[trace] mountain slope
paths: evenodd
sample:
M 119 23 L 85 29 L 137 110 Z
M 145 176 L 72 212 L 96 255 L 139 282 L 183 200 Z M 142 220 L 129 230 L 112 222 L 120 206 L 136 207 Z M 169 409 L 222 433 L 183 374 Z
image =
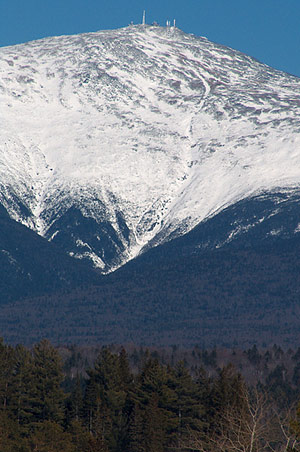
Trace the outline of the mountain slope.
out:
M 0 306 L 20 298 L 31 297 L 48 293 L 54 294 L 63 290 L 75 289 L 77 287 L 83 288 L 91 284 L 99 283 L 101 279 L 99 274 L 68 256 L 56 246 L 21 224 L 10 218 L 4 208 L 0 206 L 0 271 L 1 275 L 0 282 Z
M 59 344 L 74 343 L 91 344 L 132 343 L 143 345 L 172 345 L 212 347 L 216 345 L 230 347 L 249 347 L 255 343 L 260 346 L 276 344 L 286 347 L 297 347 L 299 342 L 298 336 L 300 311 L 299 302 L 299 260 L 300 242 L 297 236 L 290 240 L 279 240 L 274 248 L 271 244 L 257 249 L 219 249 L 200 254 L 185 255 L 173 253 L 162 253 L 162 249 L 179 239 L 151 250 L 104 278 L 101 285 L 82 290 L 70 290 L 60 294 L 32 298 L 0 306 L 0 329 L 6 340 L 12 343 L 23 342 L 30 345 L 45 336 Z
M 300 174 L 300 83 L 299 79 L 274 70 L 239 52 L 184 33 L 178 29 L 153 26 L 132 26 L 123 29 L 48 39 L 0 49 L 0 201 L 11 217 L 23 223 L 70 255 L 90 262 L 105 272 L 112 271 L 145 250 L 184 234 L 228 208 L 243 200 L 256 199 L 261 196 L 272 199 L 279 193 L 297 205 Z M 211 247 L 230 242 L 227 237 L 236 237 L 236 226 L 229 223 L 226 237 L 208 239 Z M 268 237 L 274 228 L 271 224 L 263 233 Z M 267 215 L 271 218 L 276 208 L 275 202 Z

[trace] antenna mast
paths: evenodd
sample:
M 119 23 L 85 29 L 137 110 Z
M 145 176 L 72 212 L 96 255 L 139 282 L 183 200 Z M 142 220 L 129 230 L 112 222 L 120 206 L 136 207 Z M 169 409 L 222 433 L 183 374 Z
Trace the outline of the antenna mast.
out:
M 142 26 L 143 25 L 145 25 L 145 19 L 146 13 L 144 9 L 143 14 Z

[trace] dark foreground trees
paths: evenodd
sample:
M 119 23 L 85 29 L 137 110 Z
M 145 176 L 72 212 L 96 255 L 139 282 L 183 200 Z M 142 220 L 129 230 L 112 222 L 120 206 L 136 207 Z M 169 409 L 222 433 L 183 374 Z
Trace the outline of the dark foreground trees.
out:
M 174 366 L 164 365 L 146 353 L 138 371 L 131 373 L 125 349 L 113 354 L 107 347 L 101 350 L 93 367 L 67 381 L 63 373 L 62 361 L 56 349 L 44 339 L 30 350 L 22 346 L 12 347 L 0 342 L 0 452 L 189 452 L 258 452 L 262 451 L 295 452 L 300 450 L 300 409 L 293 414 L 292 410 L 279 408 L 280 404 L 256 388 L 248 388 L 240 374 L 230 365 L 217 370 L 213 377 L 207 375 L 202 368 L 192 374 L 181 361 Z M 62 387 L 69 388 L 63 392 Z

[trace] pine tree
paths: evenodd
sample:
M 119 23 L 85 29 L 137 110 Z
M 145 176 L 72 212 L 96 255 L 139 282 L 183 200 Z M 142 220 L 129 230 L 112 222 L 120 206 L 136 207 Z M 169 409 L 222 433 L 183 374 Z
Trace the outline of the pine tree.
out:
M 37 425 L 35 430 L 30 437 L 29 441 L 31 445 L 32 451 L 45 452 L 75 452 L 75 447 L 72 443 L 72 438 L 70 434 L 65 432 L 61 426 L 53 421 L 45 420 Z
M 82 422 L 76 420 L 72 420 L 67 430 L 70 435 L 72 443 L 74 447 L 74 452 L 90 452 L 91 448 L 89 447 L 89 443 L 91 439 L 91 435 L 83 425 Z
M 217 431 L 221 420 L 224 429 L 224 421 L 223 423 L 224 414 L 229 410 L 238 414 L 242 417 L 247 409 L 247 403 L 245 399 L 245 393 L 247 392 L 244 381 L 241 374 L 237 373 L 233 365 L 229 364 L 221 369 L 218 376 L 213 383 L 210 399 L 211 411 L 211 416 L 210 420 L 212 429 Z
M 10 402 L 10 408 L 14 418 L 15 418 L 23 433 L 28 433 L 30 427 L 30 423 L 33 422 L 32 411 L 32 395 L 35 391 L 33 384 L 33 361 L 32 356 L 28 349 L 21 345 L 18 345 L 15 350 L 15 356 L 14 371 L 12 381 L 12 396 Z
M 0 411 L 0 448 L 1 452 L 29 452 L 28 445 L 26 439 L 22 438 L 19 428 L 18 424 L 9 416 L 7 411 Z
M 133 377 L 130 369 L 128 357 L 126 352 L 123 346 L 119 354 L 118 361 L 118 368 L 119 378 L 120 388 L 126 392 L 126 393 L 130 391 L 133 381 Z
M 88 415 L 90 431 L 96 436 L 102 435 L 109 447 L 110 451 L 116 451 L 125 450 L 128 439 L 128 415 L 126 407 L 128 389 L 132 378 L 129 369 L 126 353 L 123 350 L 119 356 L 110 352 L 107 348 L 103 348 L 100 353 L 95 363 L 94 369 L 89 370 L 85 399 L 85 411 Z
M 156 359 L 148 359 L 137 379 L 136 389 L 132 395 L 132 401 L 135 406 L 135 410 L 130 417 L 130 431 L 132 432 L 134 424 L 136 423 L 136 417 L 133 413 L 138 413 L 143 421 L 138 423 L 143 426 L 143 433 L 144 441 L 143 446 L 147 451 L 151 444 L 150 438 L 147 433 L 153 428 L 153 424 L 157 426 L 157 433 L 160 439 L 161 447 L 171 444 L 174 434 L 178 426 L 178 416 L 172 408 L 176 399 L 176 394 L 170 384 L 170 377 L 167 368 L 160 365 Z M 157 440 L 153 439 L 155 445 Z M 131 432 L 131 442 L 133 437 Z
M 145 419 L 144 412 L 137 403 L 135 403 L 131 412 L 130 418 L 129 435 L 129 448 L 130 452 L 147 452 L 144 440 L 145 423 Z
M 88 441 L 88 452 L 109 452 L 109 450 L 105 442 L 102 437 L 96 436 L 98 437 L 90 436 L 89 440 Z
M 204 424 L 203 419 L 205 413 L 205 409 L 197 385 L 186 368 L 183 362 L 180 362 L 176 365 L 174 375 L 175 379 L 174 383 L 175 383 L 174 389 L 177 395 L 177 411 L 179 418 L 179 423 L 178 432 L 180 436 L 187 436 L 190 432 L 197 431 L 199 432 L 203 427 Z
M 10 388 L 14 367 L 14 349 L 7 345 L 5 345 L 2 338 L 0 338 L 0 411 L 4 410 L 5 412 L 8 408 L 9 400 L 11 393 Z
M 78 373 L 77 373 L 73 389 L 69 395 L 66 404 L 67 408 L 66 419 L 67 424 L 69 424 L 73 421 L 79 422 L 83 417 L 83 393 L 80 375 L 79 377 Z
M 99 410 L 101 403 L 99 385 L 97 384 L 96 377 L 93 371 L 89 370 L 88 372 L 89 378 L 87 381 L 85 393 L 84 398 L 84 416 L 87 427 L 89 432 L 91 433 L 94 431 L 94 427 L 96 416 L 96 414 Z
M 145 418 L 144 427 L 144 438 L 145 450 L 148 452 L 164 452 L 166 443 L 165 413 L 164 413 L 163 409 L 159 408 L 159 397 L 157 393 L 152 393 L 150 397 L 149 402 L 145 409 L 144 420 Z
M 32 422 L 37 423 L 45 421 L 51 421 L 60 424 L 63 422 L 64 414 L 64 404 L 65 396 L 61 386 L 63 380 L 62 365 L 61 359 L 56 349 L 47 340 L 43 340 L 33 348 L 32 391 L 30 403 L 31 403 Z

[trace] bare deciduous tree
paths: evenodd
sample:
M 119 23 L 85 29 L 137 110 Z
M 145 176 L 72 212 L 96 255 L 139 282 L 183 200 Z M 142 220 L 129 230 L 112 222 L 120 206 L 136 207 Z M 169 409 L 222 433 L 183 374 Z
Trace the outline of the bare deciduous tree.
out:
M 192 437 L 184 445 L 182 450 L 186 451 L 191 450 L 195 452 L 278 452 L 299 451 L 300 442 L 296 438 L 291 428 L 292 409 L 286 410 L 284 414 L 279 415 L 276 411 L 272 402 L 268 399 L 266 395 L 261 393 L 256 390 L 251 393 L 244 387 L 242 398 L 242 403 L 240 407 L 232 406 L 228 406 L 220 416 L 220 420 L 217 426 L 209 432 Z

